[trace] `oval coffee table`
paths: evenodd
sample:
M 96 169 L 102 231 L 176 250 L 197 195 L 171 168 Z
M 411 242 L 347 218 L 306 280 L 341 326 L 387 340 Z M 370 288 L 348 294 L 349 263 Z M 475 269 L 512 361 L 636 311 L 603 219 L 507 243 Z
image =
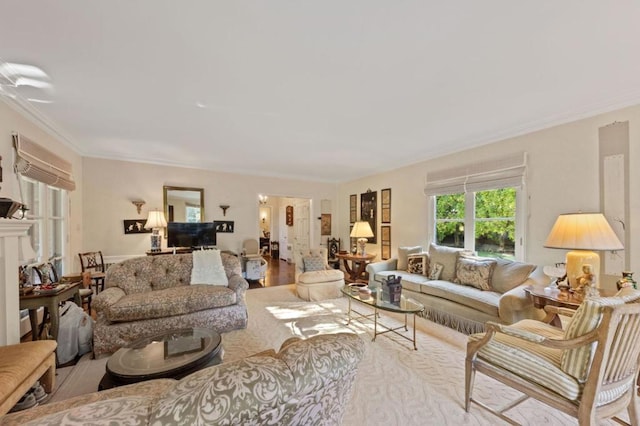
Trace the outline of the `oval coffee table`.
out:
M 213 330 L 201 328 L 187 328 L 189 329 L 174 330 L 139 339 L 115 352 L 107 361 L 105 374 L 99 385 L 99 391 L 123 385 L 160 378 L 170 378 L 179 379 L 203 368 L 221 363 L 223 354 L 220 334 Z

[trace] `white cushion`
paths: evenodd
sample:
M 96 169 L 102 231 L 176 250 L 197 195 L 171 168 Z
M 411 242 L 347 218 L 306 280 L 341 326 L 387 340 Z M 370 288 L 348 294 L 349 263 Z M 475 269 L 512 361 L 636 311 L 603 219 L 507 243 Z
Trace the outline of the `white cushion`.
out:
M 191 284 L 208 284 L 213 285 L 228 286 L 228 280 L 221 258 L 220 251 L 216 249 L 210 250 L 197 250 L 193 251 L 193 264 L 191 276 Z

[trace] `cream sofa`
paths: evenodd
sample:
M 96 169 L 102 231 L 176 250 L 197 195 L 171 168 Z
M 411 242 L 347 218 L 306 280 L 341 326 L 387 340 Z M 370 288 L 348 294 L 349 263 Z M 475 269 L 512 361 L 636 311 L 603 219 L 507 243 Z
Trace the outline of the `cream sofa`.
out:
M 315 336 L 305 340 L 291 338 L 284 342 L 277 354 L 272 350 L 239 360 L 203 369 L 180 380 L 158 379 L 80 396 L 1 417 L 0 425 L 114 424 L 159 425 L 210 425 L 214 424 L 235 425 L 339 425 L 351 398 L 354 380 L 365 349 L 364 342 L 356 334 L 339 333 Z
M 388 260 L 369 264 L 366 269 L 369 274 L 369 286 L 373 288 L 380 285 L 381 281 L 392 275 L 401 276 L 402 294 L 424 304 L 425 310 L 421 315 L 428 319 L 467 334 L 482 332 L 486 321 L 493 321 L 505 324 L 511 324 L 525 318 L 540 319 L 544 318 L 544 312 L 534 307 L 529 297 L 524 291 L 524 287 L 534 284 L 548 284 L 548 278 L 534 265 L 495 258 L 495 264 L 489 272 L 489 289 L 483 289 L 464 283 L 456 283 L 456 271 L 470 272 L 460 268 L 468 265 L 460 259 L 475 259 L 471 256 L 466 256 L 463 250 L 431 244 L 427 253 L 423 252 L 422 247 L 399 248 L 399 256 Z M 425 269 L 421 273 L 409 272 L 411 259 L 417 259 L 426 257 L 429 271 Z M 434 265 L 442 265 L 441 276 L 437 279 L 430 279 L 428 275 Z M 492 263 L 475 258 L 481 265 Z
M 130 259 L 111 266 L 106 273 L 105 290 L 94 297 L 93 306 L 97 316 L 93 336 L 94 354 L 111 353 L 141 337 L 173 329 L 193 327 L 213 328 L 220 333 L 247 327 L 247 311 L 245 301 L 245 294 L 249 283 L 243 278 L 239 259 L 232 254 L 221 253 L 222 262 L 229 285 L 190 284 L 194 257 L 190 254 L 148 256 Z

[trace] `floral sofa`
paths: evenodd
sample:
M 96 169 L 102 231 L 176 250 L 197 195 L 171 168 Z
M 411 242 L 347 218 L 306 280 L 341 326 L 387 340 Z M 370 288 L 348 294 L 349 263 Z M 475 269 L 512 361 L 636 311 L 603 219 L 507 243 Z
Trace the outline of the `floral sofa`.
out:
M 272 350 L 264 352 L 233 362 L 225 363 L 198 371 L 178 381 L 170 379 L 158 379 L 85 395 L 0 417 L 0 423 L 6 426 L 15 425 L 104 424 L 169 425 L 221 424 L 228 425 L 339 425 L 351 398 L 353 384 L 365 347 L 361 338 L 351 332 L 315 336 L 305 340 L 291 338 L 283 343 L 278 353 Z
M 106 273 L 105 290 L 94 297 L 93 306 L 97 316 L 93 334 L 94 356 L 112 352 L 143 336 L 157 334 L 168 330 L 192 327 L 212 328 L 221 333 L 247 327 L 247 311 L 245 301 L 245 294 L 249 283 L 243 278 L 239 259 L 232 254 L 220 253 L 222 264 L 228 281 L 225 285 L 191 284 L 193 257 L 190 253 L 184 254 L 149 256 L 130 259 L 111 266 Z
M 369 264 L 366 269 L 369 274 L 369 284 L 371 288 L 379 287 L 381 282 L 392 274 L 401 277 L 402 294 L 423 304 L 426 308 L 421 315 L 428 319 L 467 334 L 483 332 L 485 321 L 492 321 L 509 325 L 523 319 L 541 319 L 545 316 L 543 311 L 534 307 L 529 297 L 524 291 L 524 287 L 534 284 L 548 284 L 548 279 L 536 265 L 501 259 L 478 258 L 463 250 L 431 244 L 427 253 L 420 247 L 402 247 L 398 249 L 398 257 L 383 261 Z

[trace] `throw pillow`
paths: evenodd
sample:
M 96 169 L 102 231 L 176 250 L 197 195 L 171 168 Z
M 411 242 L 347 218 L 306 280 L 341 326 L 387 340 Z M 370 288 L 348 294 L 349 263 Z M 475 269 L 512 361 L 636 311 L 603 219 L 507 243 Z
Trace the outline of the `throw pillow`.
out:
M 504 259 L 496 259 L 497 264 L 492 277 L 492 286 L 496 292 L 504 293 L 523 283 L 536 268 L 535 265 Z
M 224 268 L 219 250 L 215 249 L 209 250 L 196 250 L 192 252 L 193 264 L 191 274 L 191 284 L 206 284 L 213 285 L 228 286 L 228 279 Z
M 429 270 L 429 258 L 427 253 L 422 253 L 418 254 L 414 254 L 408 255 L 407 262 L 407 272 L 415 274 L 427 275 Z
M 412 247 L 398 247 L 398 253 L 397 270 L 406 271 L 408 267 L 408 255 L 422 252 L 422 247 L 418 246 Z
M 324 258 L 317 256 L 307 256 L 303 258 L 303 264 L 305 272 L 325 270 L 325 263 Z
M 457 259 L 462 249 L 436 245 L 432 243 L 429 248 L 430 262 L 441 263 L 443 267 L 441 275 L 442 280 L 453 282 L 455 277 Z
M 456 277 L 454 282 L 465 285 L 469 285 L 484 291 L 489 290 L 493 290 L 491 283 L 492 274 L 497 262 L 494 260 L 468 258 L 470 257 L 459 256 L 456 266 Z
M 431 262 L 429 270 L 428 277 L 431 280 L 440 280 L 441 274 L 443 269 L 443 265 L 439 263 Z

